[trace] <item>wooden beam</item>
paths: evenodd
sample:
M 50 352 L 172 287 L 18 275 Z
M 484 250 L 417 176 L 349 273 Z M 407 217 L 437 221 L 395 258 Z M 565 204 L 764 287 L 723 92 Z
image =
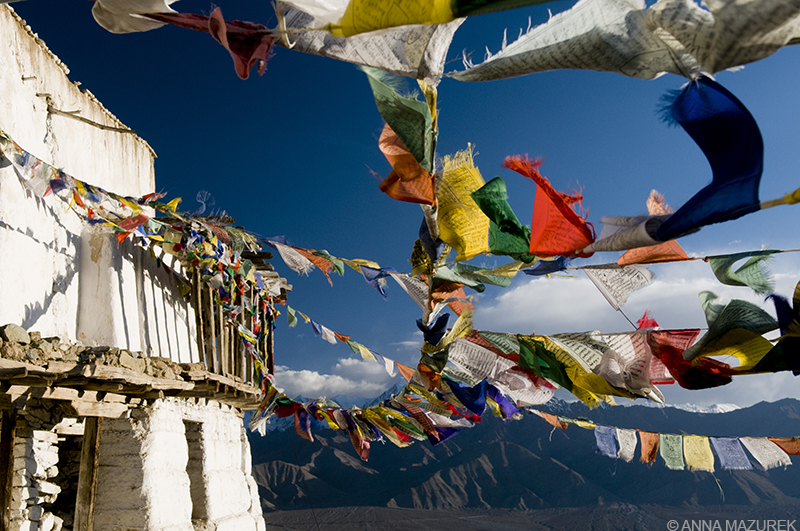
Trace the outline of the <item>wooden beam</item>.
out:
M 86 417 L 81 454 L 73 530 L 77 531 L 93 531 L 94 502 L 96 493 L 98 464 L 102 418 L 94 417 Z
M 0 531 L 11 531 L 10 522 L 10 512 L 9 508 L 11 504 L 12 483 L 14 470 L 14 447 L 16 431 L 16 413 L 13 409 L 0 413 L 0 475 L 3 479 L 2 487 L 0 489 L 0 508 L 2 508 L 2 518 L 0 518 Z
M 203 317 L 202 290 L 199 268 L 195 267 L 192 279 L 193 288 L 192 297 L 196 320 L 196 336 L 198 356 L 198 361 L 205 363 L 208 367 L 206 356 L 204 326 Z

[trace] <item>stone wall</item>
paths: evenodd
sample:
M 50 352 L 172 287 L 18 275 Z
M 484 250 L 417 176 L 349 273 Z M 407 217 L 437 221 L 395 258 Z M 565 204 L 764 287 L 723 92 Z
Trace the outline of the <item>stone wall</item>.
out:
M 12 479 L 12 491 L 10 511 L 11 528 L 21 531 L 60 531 L 63 521 L 46 508 L 54 502 L 62 489 L 51 480 L 58 475 L 58 436 L 53 431 L 33 429 L 24 417 L 17 420 L 16 437 L 14 448 L 14 475 Z

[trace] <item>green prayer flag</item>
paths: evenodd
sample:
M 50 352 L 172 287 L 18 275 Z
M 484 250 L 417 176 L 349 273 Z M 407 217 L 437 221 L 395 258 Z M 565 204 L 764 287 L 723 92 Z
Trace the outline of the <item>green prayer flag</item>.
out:
M 517 335 L 520 346 L 520 354 L 518 363 L 521 368 L 529 370 L 537 375 L 551 380 L 571 392 L 574 386 L 566 373 L 564 366 L 558 361 L 554 355 L 547 350 L 543 342 L 529 336 Z
M 509 276 L 496 275 L 488 274 L 485 268 L 462 262 L 457 262 L 452 268 L 453 272 L 460 276 L 479 281 L 486 284 L 489 284 L 501 287 L 507 287 L 512 283 L 512 278 Z
M 465 276 L 460 274 L 453 269 L 445 267 L 439 267 L 436 271 L 434 278 L 434 287 L 440 282 L 453 282 L 461 284 L 471 288 L 480 293 L 486 290 L 483 283 L 471 276 Z
M 672 470 L 684 470 L 683 449 L 683 440 L 682 435 L 661 433 L 659 436 L 659 453 L 664 460 L 667 467 Z
M 314 255 L 322 257 L 330 261 L 334 269 L 340 276 L 344 276 L 344 262 L 341 260 L 332 256 L 324 249 L 313 252 Z
M 286 306 L 288 325 L 289 327 L 293 327 L 297 325 L 298 321 L 295 310 L 287 304 Z
M 536 257 L 530 254 L 531 229 L 527 226 L 523 226 L 513 211 L 507 200 L 507 189 L 504 180 L 500 177 L 496 177 L 471 194 L 472 198 L 486 216 L 490 219 L 489 240 L 491 254 L 509 256 L 529 264 Z
M 767 271 L 762 267 L 771 255 L 782 251 L 770 250 L 762 250 L 710 257 L 709 262 L 713 272 L 721 283 L 734 286 L 747 286 L 753 289 L 756 293 L 764 295 L 773 291 L 774 285 Z M 734 272 L 733 265 L 744 258 L 750 258 Z
M 684 359 L 691 360 L 701 355 L 704 347 L 711 341 L 736 328 L 744 329 L 759 334 L 764 334 L 778 328 L 779 324 L 773 317 L 757 306 L 747 301 L 735 299 L 723 305 L 713 302 L 719 297 L 710 291 L 703 291 L 699 295 L 708 325 L 708 331 L 700 340 L 683 353 Z
M 433 174 L 433 165 L 437 134 L 433 125 L 434 121 L 432 117 L 427 103 L 413 98 L 400 96 L 387 82 L 392 79 L 391 75 L 378 69 L 366 67 L 361 67 L 368 77 L 378 109 L 382 117 L 408 150 L 426 171 Z

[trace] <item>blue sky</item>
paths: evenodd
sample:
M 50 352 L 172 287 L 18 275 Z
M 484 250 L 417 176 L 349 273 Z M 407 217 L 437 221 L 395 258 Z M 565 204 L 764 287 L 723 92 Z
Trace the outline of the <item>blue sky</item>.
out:
M 385 177 L 391 169 L 376 145 L 383 124 L 364 74 L 350 64 L 278 48 L 263 77 L 237 78 L 229 54 L 208 35 L 171 26 L 140 34 L 113 35 L 94 23 L 88 0 L 29 0 L 11 4 L 71 70 L 71 78 L 93 93 L 113 113 L 152 145 L 158 156 L 155 167 L 158 187 L 172 198 L 183 197 L 183 210 L 196 210 L 195 195 L 203 189 L 213 195 L 215 206 L 261 236 L 287 235 L 294 246 L 328 250 L 333 256 L 369 259 L 405 272 L 421 218 L 419 206 L 395 201 L 379 191 L 377 173 Z M 485 83 L 466 83 L 444 78 L 439 87 L 439 140 L 436 153 L 442 157 L 474 144 L 477 164 L 486 181 L 500 174 L 507 182 L 511 204 L 523 223 L 530 223 L 534 184 L 500 166 L 505 155 L 524 154 L 545 159 L 541 172 L 561 191 L 582 187 L 591 222 L 603 215 L 629 215 L 645 213 L 645 200 L 653 187 L 665 195 L 669 204 L 678 207 L 711 180 L 711 171 L 701 151 L 682 129 L 662 124 L 656 113 L 661 95 L 686 81 L 670 74 L 648 82 L 615 74 L 584 71 L 556 71 Z M 303 278 L 286 268 L 276 255 L 275 266 L 294 286 L 289 303 L 324 325 L 404 364 L 415 365 L 421 340 L 415 324 L 420 309 L 392 282 L 386 301 L 350 269 L 331 286 L 318 270 Z M 760 126 L 765 146 L 765 169 L 761 186 L 761 200 L 776 198 L 800 186 L 797 118 L 800 113 L 800 48 L 791 47 L 736 72 L 721 72 L 715 77 L 747 106 Z M 550 333 L 596 329 L 608 332 L 631 329 L 624 318 L 607 305 L 581 272 L 573 278 L 531 279 L 519 275 L 509 289 L 489 289 L 478 298 L 476 327 L 500 331 Z M 282 367 L 278 382 L 291 394 L 376 396 L 391 384 L 378 364 L 356 360 L 344 344 L 332 346 L 315 337 L 308 324 L 289 329 L 281 316 L 276 341 L 276 364 Z M 725 288 L 714 280 L 706 263 L 654 266 L 657 282 L 633 295 L 623 310 L 635 321 L 647 308 L 664 327 L 705 326 L 696 293 L 704 289 L 761 303 L 747 288 Z M 680 241 L 689 255 L 708 255 L 766 248 L 799 248 L 798 207 L 781 207 L 710 227 Z M 487 48 L 496 53 L 507 27 L 510 41 L 531 20 L 538 25 L 575 2 L 558 2 L 468 19 L 457 32 L 448 55 L 448 70 L 462 69 L 460 55 L 465 50 L 478 64 Z M 745 376 L 720 389 L 702 392 L 663 388 L 669 402 L 707 404 L 727 402 L 745 404 L 800 395 L 792 375 Z M 268 1 L 216 0 L 226 19 L 241 19 L 276 26 Z M 782 254 L 772 264 L 779 292 L 789 296 L 800 275 L 798 254 Z M 183 0 L 172 6 L 180 12 L 208 13 L 213 7 L 205 1 Z M 613 262 L 618 253 L 599 253 L 584 263 Z M 510 260 L 485 255 L 472 262 L 499 266 Z

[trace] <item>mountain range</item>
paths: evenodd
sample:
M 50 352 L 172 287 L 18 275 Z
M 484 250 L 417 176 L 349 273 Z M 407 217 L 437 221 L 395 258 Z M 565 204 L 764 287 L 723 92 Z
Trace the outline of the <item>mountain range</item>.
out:
M 391 524 L 400 518 L 430 521 L 437 530 L 479 528 L 490 520 L 492 529 L 664 529 L 669 515 L 762 517 L 774 519 L 800 517 L 800 465 L 764 471 L 756 462 L 752 471 L 722 470 L 717 459 L 715 473 L 667 470 L 659 456 L 654 465 L 639 463 L 639 450 L 631 463 L 598 454 L 594 432 L 572 425 L 566 430 L 555 429 L 539 417 L 528 414 L 520 420 L 506 422 L 487 414 L 481 423 L 434 447 L 423 441 L 402 449 L 390 444 L 373 443 L 368 463 L 358 459 L 346 434 L 325 429 L 315 432 L 315 443 L 299 438 L 284 420 L 264 437 L 251 433 L 253 468 L 269 529 L 324 529 L 319 520 L 326 514 L 337 529 L 393 529 Z M 719 436 L 794 436 L 800 434 L 800 401 L 787 399 L 771 403 L 762 402 L 747 408 L 716 407 L 725 413 L 688 411 L 674 407 L 604 406 L 591 410 L 582 404 L 553 400 L 539 409 L 566 417 L 591 419 L 596 424 L 658 432 Z M 362 524 L 341 527 L 345 513 Z M 298 523 L 312 515 L 316 526 L 304 527 Z M 551 523 L 535 528 L 534 524 L 542 519 Z

